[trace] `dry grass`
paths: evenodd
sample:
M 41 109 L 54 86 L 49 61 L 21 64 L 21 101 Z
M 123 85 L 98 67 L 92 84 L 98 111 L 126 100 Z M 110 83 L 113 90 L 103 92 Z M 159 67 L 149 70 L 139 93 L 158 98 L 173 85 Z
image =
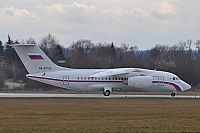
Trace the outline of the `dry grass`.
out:
M 84 98 L 80 99 L 62 99 L 56 98 L 38 99 L 34 98 L 30 99 L 8 99 L 4 98 L 0 100 L 0 132 L 18 132 L 22 133 L 33 132 L 56 132 L 60 133 L 69 132 L 200 132 L 200 99 L 146 99 L 141 98 L 127 99 L 88 99 Z

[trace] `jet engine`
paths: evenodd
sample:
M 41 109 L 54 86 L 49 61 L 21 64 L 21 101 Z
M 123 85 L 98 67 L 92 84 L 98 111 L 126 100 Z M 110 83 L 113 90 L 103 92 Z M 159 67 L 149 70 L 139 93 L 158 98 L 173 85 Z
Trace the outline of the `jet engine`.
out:
M 151 87 L 152 85 L 152 77 L 150 76 L 137 76 L 133 77 L 129 77 L 128 80 L 126 80 L 122 83 L 127 85 L 135 88 L 140 88 Z

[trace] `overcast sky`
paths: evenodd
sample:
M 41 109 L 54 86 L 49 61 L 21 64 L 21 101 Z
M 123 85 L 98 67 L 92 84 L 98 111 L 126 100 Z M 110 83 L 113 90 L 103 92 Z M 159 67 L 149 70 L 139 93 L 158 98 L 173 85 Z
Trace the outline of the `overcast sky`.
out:
M 0 0 L 0 38 L 3 42 L 7 42 L 7 34 L 10 34 L 12 39 L 21 41 L 23 39 L 27 40 L 30 37 L 34 38 L 36 42 L 40 42 L 41 38 L 50 33 L 56 37 L 62 45 L 67 46 L 71 45 L 73 41 L 76 41 L 80 39 L 88 39 L 95 43 L 101 42 L 102 43 L 106 42 L 109 43 L 114 42 L 118 47 L 122 43 L 126 43 L 132 46 L 137 45 L 141 49 L 149 49 L 158 44 L 166 44 L 173 45 L 181 41 L 186 41 L 189 39 L 195 40 L 200 39 L 200 0 L 75 0 L 77 1 L 69 0 Z

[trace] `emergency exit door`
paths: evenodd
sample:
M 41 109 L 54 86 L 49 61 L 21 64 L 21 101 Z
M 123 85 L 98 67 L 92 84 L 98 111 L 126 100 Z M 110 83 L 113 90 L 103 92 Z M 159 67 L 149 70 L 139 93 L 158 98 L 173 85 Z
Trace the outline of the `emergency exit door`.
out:
M 164 86 L 164 77 L 163 76 L 159 76 L 158 79 L 158 86 Z
M 63 85 L 69 85 L 69 76 L 63 76 Z

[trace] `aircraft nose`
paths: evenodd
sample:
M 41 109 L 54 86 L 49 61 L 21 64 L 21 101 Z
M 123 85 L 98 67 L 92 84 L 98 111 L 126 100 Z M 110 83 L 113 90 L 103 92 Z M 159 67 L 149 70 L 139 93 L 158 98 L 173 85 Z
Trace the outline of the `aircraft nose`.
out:
M 182 87 L 183 91 L 185 91 L 191 89 L 191 86 L 185 82 L 183 80 L 182 82 Z

